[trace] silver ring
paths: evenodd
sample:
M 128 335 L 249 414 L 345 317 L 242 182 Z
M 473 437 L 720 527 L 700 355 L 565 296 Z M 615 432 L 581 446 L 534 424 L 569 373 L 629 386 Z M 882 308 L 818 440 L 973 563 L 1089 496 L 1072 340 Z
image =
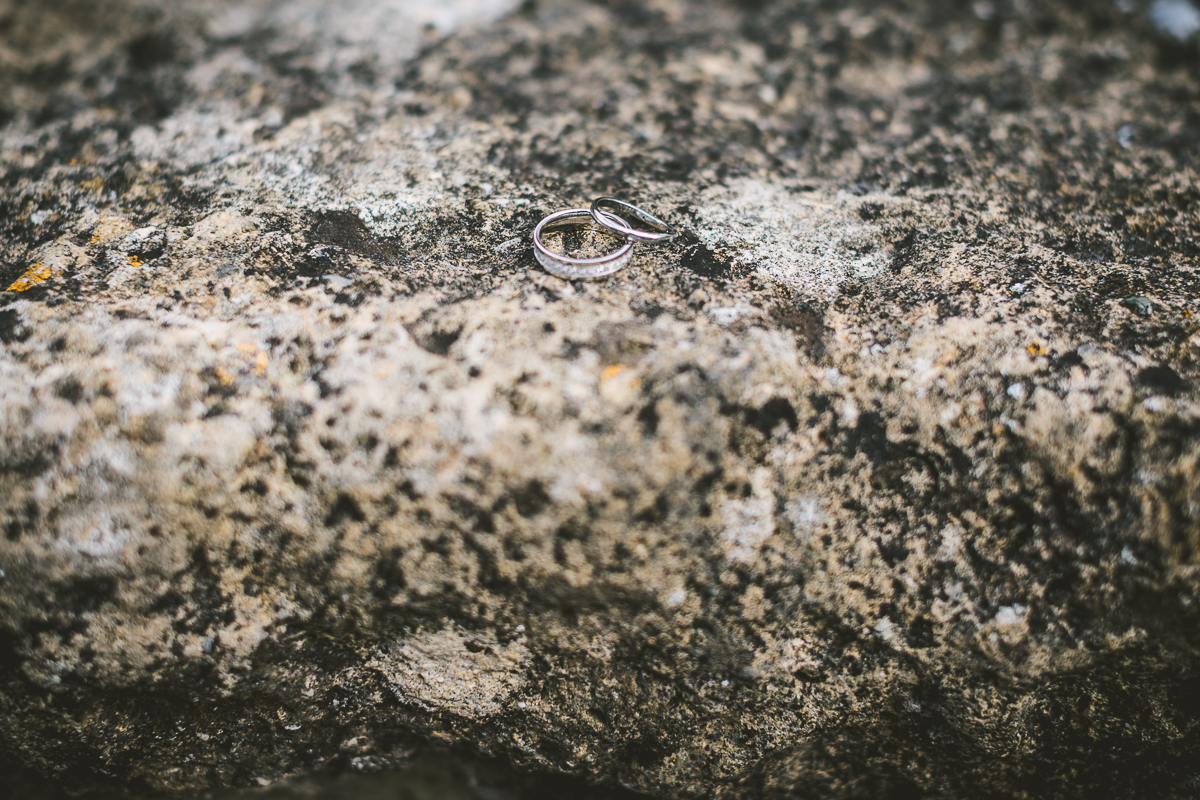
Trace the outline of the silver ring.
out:
M 653 243 L 668 241 L 678 235 L 678 230 L 663 220 L 630 203 L 611 197 L 599 197 L 591 203 L 590 214 L 596 222 L 626 237 Z M 645 230 L 628 225 L 622 216 L 632 217 L 659 230 Z M 602 206 L 615 207 L 624 214 L 620 216 L 604 210 Z
M 533 231 L 534 255 L 540 265 L 552 274 L 568 279 L 594 279 L 613 274 L 626 266 L 632 257 L 634 241 L 627 239 L 615 250 L 599 257 L 579 258 L 556 253 L 548 248 L 542 240 L 543 229 L 565 226 L 573 223 L 577 225 L 584 221 L 594 225 L 593 213 L 587 209 L 570 209 L 553 213 L 541 220 Z M 610 226 L 605 225 L 604 230 L 610 230 Z

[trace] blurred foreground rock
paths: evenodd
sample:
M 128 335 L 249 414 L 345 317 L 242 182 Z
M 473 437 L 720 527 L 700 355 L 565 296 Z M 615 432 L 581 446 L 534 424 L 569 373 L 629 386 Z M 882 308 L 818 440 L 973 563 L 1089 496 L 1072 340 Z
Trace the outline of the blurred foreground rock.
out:
M 386 770 L 431 742 L 475 751 L 527 771 L 562 772 L 663 797 L 1190 797 L 1200 783 L 1200 409 L 1199 66 L 1196 39 L 1162 34 L 1143 3 L 794 3 L 452 2 L 260 3 L 10 2 L 1 5 L 0 406 L 0 755 L 68 787 L 185 794 L 330 769 Z M 566 283 L 535 269 L 527 237 L 540 216 L 605 193 L 634 200 L 683 226 L 687 234 L 604 283 Z

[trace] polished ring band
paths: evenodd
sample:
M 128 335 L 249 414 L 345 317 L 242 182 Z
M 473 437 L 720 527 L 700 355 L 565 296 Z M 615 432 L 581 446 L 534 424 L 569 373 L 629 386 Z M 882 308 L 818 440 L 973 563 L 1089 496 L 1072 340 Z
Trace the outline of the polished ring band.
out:
M 591 203 L 590 213 L 594 221 L 626 237 L 650 243 L 665 242 L 675 237 L 679 233 L 675 228 L 663 220 L 630 203 L 611 197 L 599 197 Z M 625 221 L 629 216 L 657 230 L 648 230 L 632 227 Z M 615 214 L 607 209 L 615 208 L 619 213 Z
M 587 209 L 569 209 L 550 214 L 539 223 L 533 232 L 534 254 L 540 265 L 552 274 L 568 279 L 593 279 L 608 276 L 624 268 L 631 259 L 634 242 L 627 238 L 616 250 L 598 257 L 580 258 L 556 253 L 548 248 L 542 239 L 543 230 L 552 228 L 593 224 L 596 218 L 594 211 Z M 616 230 L 612 225 L 602 223 L 605 230 Z M 610 214 L 603 215 L 612 218 Z

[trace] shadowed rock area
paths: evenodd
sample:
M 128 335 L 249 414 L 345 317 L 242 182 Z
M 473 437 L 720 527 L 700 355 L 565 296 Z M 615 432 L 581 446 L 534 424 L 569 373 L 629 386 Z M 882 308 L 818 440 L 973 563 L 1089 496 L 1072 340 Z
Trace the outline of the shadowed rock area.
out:
M 1183 2 L 594 2 L 493 0 L 302 2 L 0 1 L 0 353 L 0 759 L 29 786 L 184 797 L 311 774 L 400 768 L 430 745 L 477 755 L 525 774 L 557 775 L 663 798 L 1189 798 L 1200 785 L 1200 173 L 1200 41 Z M 537 269 L 528 236 L 539 218 L 606 193 L 639 203 L 685 230 L 668 246 L 640 246 L 629 269 L 599 283 L 566 282 Z

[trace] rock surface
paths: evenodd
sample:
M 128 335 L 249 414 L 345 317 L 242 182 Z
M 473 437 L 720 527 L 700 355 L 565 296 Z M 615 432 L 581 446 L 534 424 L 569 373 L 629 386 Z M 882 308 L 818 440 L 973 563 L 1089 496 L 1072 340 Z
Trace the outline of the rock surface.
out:
M 0 753 L 66 787 L 186 794 L 336 767 L 368 772 L 401 764 L 426 743 L 469 749 L 531 771 L 562 772 L 663 797 L 1189 797 L 1200 782 L 1200 408 L 1199 65 L 1196 37 L 1164 34 L 1146 4 L 1050 2 L 607 2 L 448 0 L 434 14 L 415 1 L 258 3 L 5 2 L 2 45 L 0 227 L 0 600 Z M 631 199 L 680 224 L 686 234 L 598 284 L 567 283 L 535 269 L 528 234 L 541 215 L 606 193 Z

